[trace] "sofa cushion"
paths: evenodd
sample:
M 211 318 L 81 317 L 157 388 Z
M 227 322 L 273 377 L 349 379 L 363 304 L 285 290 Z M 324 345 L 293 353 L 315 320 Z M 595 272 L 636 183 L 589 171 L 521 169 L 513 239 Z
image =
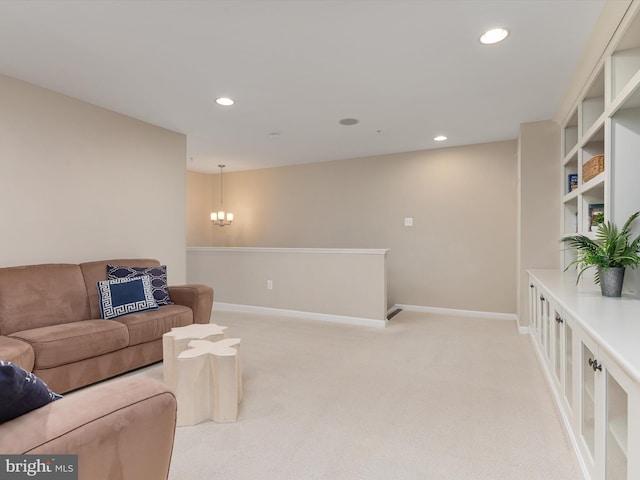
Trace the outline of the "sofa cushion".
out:
M 11 362 L 29 371 L 33 370 L 35 359 L 35 354 L 31 345 L 26 342 L 13 338 L 5 336 L 0 336 L 0 360 Z
M 148 310 L 153 310 L 159 308 L 153 295 L 151 283 L 151 277 L 147 275 L 142 276 L 134 278 L 119 278 L 111 280 L 100 281 L 96 284 L 99 292 L 101 317 L 105 319 L 109 319 L 128 314 Z
M 114 319 L 114 322 L 119 322 L 126 326 L 129 332 L 129 345 L 135 345 L 148 342 L 162 338 L 163 334 L 169 332 L 174 327 L 179 327 L 189 325 L 193 323 L 193 313 L 190 308 L 179 305 L 168 305 L 161 307 L 157 310 L 131 314 Z
M 30 372 L 10 362 L 0 361 L 0 423 L 10 420 L 42 406 L 61 397 L 50 390 L 45 383 Z
M 14 332 L 58 324 L 73 322 L 91 318 L 86 288 L 81 270 L 78 265 L 62 264 L 45 264 L 28 266 L 0 268 L 0 334 L 7 335 Z
M 51 326 L 17 332 L 11 335 L 11 337 L 23 340 L 31 344 L 35 352 L 35 362 L 34 369 L 47 369 L 97 356 L 127 347 L 129 343 L 129 336 L 127 328 L 122 323 L 100 320 L 86 320 L 78 322 Z
M 107 270 L 106 268 L 107 264 L 132 266 L 139 267 L 147 267 L 160 266 L 160 261 L 153 259 L 114 259 L 110 260 L 105 260 L 83 263 L 79 265 L 83 275 L 89 299 L 90 315 L 84 318 L 100 318 L 99 296 L 96 287 L 97 281 L 108 280 Z
M 109 279 L 124 278 L 133 278 L 147 275 L 151 277 L 151 283 L 154 297 L 158 305 L 168 305 L 173 304 L 169 294 L 167 279 L 167 266 L 163 265 L 151 267 L 132 267 L 120 265 L 115 265 L 107 264 L 107 274 Z

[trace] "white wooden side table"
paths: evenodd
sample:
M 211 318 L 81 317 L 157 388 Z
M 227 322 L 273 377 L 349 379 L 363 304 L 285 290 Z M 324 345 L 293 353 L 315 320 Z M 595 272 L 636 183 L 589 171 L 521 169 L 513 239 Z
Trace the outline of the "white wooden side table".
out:
M 183 327 L 176 327 L 163 335 L 163 364 L 164 382 L 175 390 L 176 384 L 176 360 L 179 354 L 187 349 L 189 341 L 196 340 L 219 341 L 226 337 L 226 326 L 220 326 L 213 323 L 207 324 L 194 324 Z
M 177 381 L 175 390 L 178 404 L 177 421 L 177 426 L 193 425 L 206 420 L 212 420 L 219 423 L 235 422 L 238 414 L 238 404 L 242 398 L 242 389 L 241 366 L 239 350 L 241 340 L 237 337 L 213 342 L 202 340 L 193 340 L 189 342 L 188 349 L 180 353 L 177 358 L 176 377 Z

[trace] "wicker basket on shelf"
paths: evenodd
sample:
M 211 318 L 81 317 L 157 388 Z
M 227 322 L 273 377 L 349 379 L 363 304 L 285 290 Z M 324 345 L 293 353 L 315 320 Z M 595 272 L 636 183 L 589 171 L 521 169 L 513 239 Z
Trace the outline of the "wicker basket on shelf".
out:
M 604 155 L 596 155 L 589 160 L 583 164 L 582 171 L 582 180 L 584 184 L 599 174 L 604 171 Z

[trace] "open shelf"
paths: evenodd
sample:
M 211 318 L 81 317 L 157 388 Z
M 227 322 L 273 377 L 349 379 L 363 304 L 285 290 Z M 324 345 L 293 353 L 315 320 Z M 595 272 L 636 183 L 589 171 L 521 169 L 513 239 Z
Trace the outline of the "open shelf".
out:
M 592 196 L 604 200 L 604 184 L 606 177 L 605 172 L 602 172 L 581 186 L 581 190 L 583 194 Z
M 636 15 L 635 19 L 630 24 L 611 55 L 611 65 L 610 69 L 611 73 L 611 98 L 615 100 L 618 96 L 622 94 L 630 82 L 637 74 L 640 70 L 640 15 Z
M 573 154 L 569 157 L 563 162 L 563 168 L 565 181 L 565 185 L 564 194 L 568 194 L 575 193 L 579 186 L 580 182 L 578 170 L 578 158 L 577 149 L 575 149 Z M 571 179 L 573 176 L 574 182 L 572 183 Z
M 561 127 L 562 136 L 561 145 L 561 226 L 563 235 L 579 233 L 593 238 L 589 205 L 602 205 L 606 220 L 619 224 L 640 208 L 640 189 L 638 185 L 640 172 L 640 0 L 630 7 L 583 88 Z M 585 164 L 597 156 L 603 156 L 604 171 L 599 172 L 592 178 L 584 179 Z M 577 173 L 578 187 L 571 191 L 570 178 L 574 180 Z M 561 267 L 566 267 L 569 256 L 563 254 Z
M 574 201 L 578 202 L 577 201 L 577 199 L 579 192 L 578 188 L 568 193 L 564 196 L 562 200 L 564 204 L 570 203 Z
M 580 143 L 584 149 L 593 149 L 597 145 L 603 146 L 604 142 L 604 122 L 606 115 L 602 114 L 598 118 L 585 133 L 581 139 Z M 603 153 L 602 149 L 599 153 Z
M 610 115 L 614 114 L 619 110 L 627 108 L 635 108 L 640 107 L 640 71 L 638 71 L 621 91 L 617 95 L 612 102 Z
M 603 66 L 600 71 L 589 88 L 582 101 L 582 106 L 581 110 L 582 114 L 582 135 L 588 137 L 587 133 L 594 127 L 603 116 L 605 109 L 605 74 Z
M 576 108 L 571 116 L 568 121 L 563 128 L 564 143 L 563 147 L 563 155 L 566 156 L 575 148 L 577 147 L 578 139 L 578 113 Z
M 613 170 L 615 174 L 611 181 L 611 194 L 612 204 L 616 206 L 616 211 L 612 213 L 612 220 L 618 223 L 625 221 L 631 213 L 639 209 L 640 203 L 640 190 L 638 186 L 638 180 L 640 176 L 640 107 L 620 109 L 611 119 L 611 135 L 614 140 L 610 150 L 615 162 Z

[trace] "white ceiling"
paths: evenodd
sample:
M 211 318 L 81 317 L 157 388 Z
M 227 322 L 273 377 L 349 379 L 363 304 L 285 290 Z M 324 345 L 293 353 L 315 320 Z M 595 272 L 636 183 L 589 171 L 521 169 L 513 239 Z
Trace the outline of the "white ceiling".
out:
M 15 1 L 1 0 L 0 5 L 0 72 L 187 135 L 189 169 L 216 173 L 220 162 L 232 171 L 487 142 L 517 138 L 519 123 L 553 118 L 605 0 L 439 0 L 157 1 Z M 512 34 L 501 44 L 484 46 L 477 40 L 483 31 L 494 26 L 507 26 Z M 231 96 L 237 101 L 233 107 L 219 107 L 214 101 L 217 96 Z M 341 126 L 338 121 L 348 116 L 361 120 L 354 126 Z M 446 134 L 450 140 L 438 143 L 432 140 L 436 134 Z

